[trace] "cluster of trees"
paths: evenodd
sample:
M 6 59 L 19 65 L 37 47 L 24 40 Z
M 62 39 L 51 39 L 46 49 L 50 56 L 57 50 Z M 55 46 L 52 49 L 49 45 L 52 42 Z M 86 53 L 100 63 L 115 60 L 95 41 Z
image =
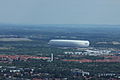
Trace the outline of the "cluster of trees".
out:
M 47 73 L 48 75 L 49 76 L 42 75 L 44 76 L 38 76 L 42 78 L 48 77 L 55 78 L 68 78 L 68 80 L 75 80 L 73 79 L 77 80 L 77 76 L 76 79 L 74 76 L 76 75 L 72 73 L 71 70 L 72 69 L 80 69 L 84 71 L 90 72 L 90 76 L 94 76 L 94 77 L 99 73 L 112 73 L 119 74 L 120 70 L 120 63 L 78 63 L 72 62 L 56 61 L 58 60 L 51 62 L 47 62 L 46 60 L 30 59 L 27 61 L 16 61 L 16 60 L 9 64 L 3 63 L 5 64 L 0 64 L 1 67 L 1 65 L 4 66 L 17 66 L 19 68 L 25 68 L 34 69 L 34 72 L 35 74 L 40 73 Z M 78 80 L 81 79 L 85 79 L 82 76 L 78 78 Z M 32 76 L 29 75 L 28 77 L 30 78 L 31 77 L 32 79 Z M 27 76 L 26 77 L 27 79 Z

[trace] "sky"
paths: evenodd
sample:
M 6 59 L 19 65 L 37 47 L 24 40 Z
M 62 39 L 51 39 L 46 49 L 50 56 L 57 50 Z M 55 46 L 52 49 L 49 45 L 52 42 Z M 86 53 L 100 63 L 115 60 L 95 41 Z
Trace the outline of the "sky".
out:
M 118 24 L 116 25 L 120 24 L 120 0 L 0 0 L 0 23 L 20 24 Z

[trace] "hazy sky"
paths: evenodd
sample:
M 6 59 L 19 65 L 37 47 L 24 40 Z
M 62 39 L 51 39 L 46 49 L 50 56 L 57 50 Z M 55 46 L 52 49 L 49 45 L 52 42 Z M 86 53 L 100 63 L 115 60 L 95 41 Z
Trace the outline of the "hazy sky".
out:
M 4 23 L 21 24 L 120 24 L 120 0 L 0 0 L 0 23 Z

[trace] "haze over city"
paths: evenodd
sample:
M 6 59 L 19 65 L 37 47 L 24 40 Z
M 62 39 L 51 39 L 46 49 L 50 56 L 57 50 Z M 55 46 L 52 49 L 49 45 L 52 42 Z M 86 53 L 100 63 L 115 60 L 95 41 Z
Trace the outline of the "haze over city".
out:
M 120 0 L 0 0 L 0 80 L 120 80 L 120 8 Z
M 15 24 L 109 24 L 116 25 L 120 24 L 120 15 L 119 17 L 120 11 L 120 0 L 1 0 L 0 3 L 0 23 Z

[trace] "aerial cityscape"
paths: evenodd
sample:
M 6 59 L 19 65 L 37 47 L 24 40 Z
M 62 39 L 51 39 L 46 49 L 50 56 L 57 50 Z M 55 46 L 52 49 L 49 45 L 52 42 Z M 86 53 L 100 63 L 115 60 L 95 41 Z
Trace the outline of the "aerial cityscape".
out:
M 71 25 L 75 27 L 74 28 L 69 25 L 41 25 L 32 27 L 27 25 L 23 26 L 16 25 L 10 25 L 1 24 L 0 27 L 1 27 L 0 32 L 0 79 L 3 80 L 120 80 L 120 35 L 119 37 L 120 32 L 119 31 L 120 29 L 118 25 L 92 25 L 92 28 L 91 25 L 73 25 Z M 99 29 L 95 27 L 94 26 L 102 26 Z M 85 26 L 89 27 L 90 26 L 90 28 L 85 29 L 87 28 Z M 70 27 L 65 27 L 65 26 L 69 26 Z
M 120 80 L 120 0 L 0 0 L 0 80 Z

